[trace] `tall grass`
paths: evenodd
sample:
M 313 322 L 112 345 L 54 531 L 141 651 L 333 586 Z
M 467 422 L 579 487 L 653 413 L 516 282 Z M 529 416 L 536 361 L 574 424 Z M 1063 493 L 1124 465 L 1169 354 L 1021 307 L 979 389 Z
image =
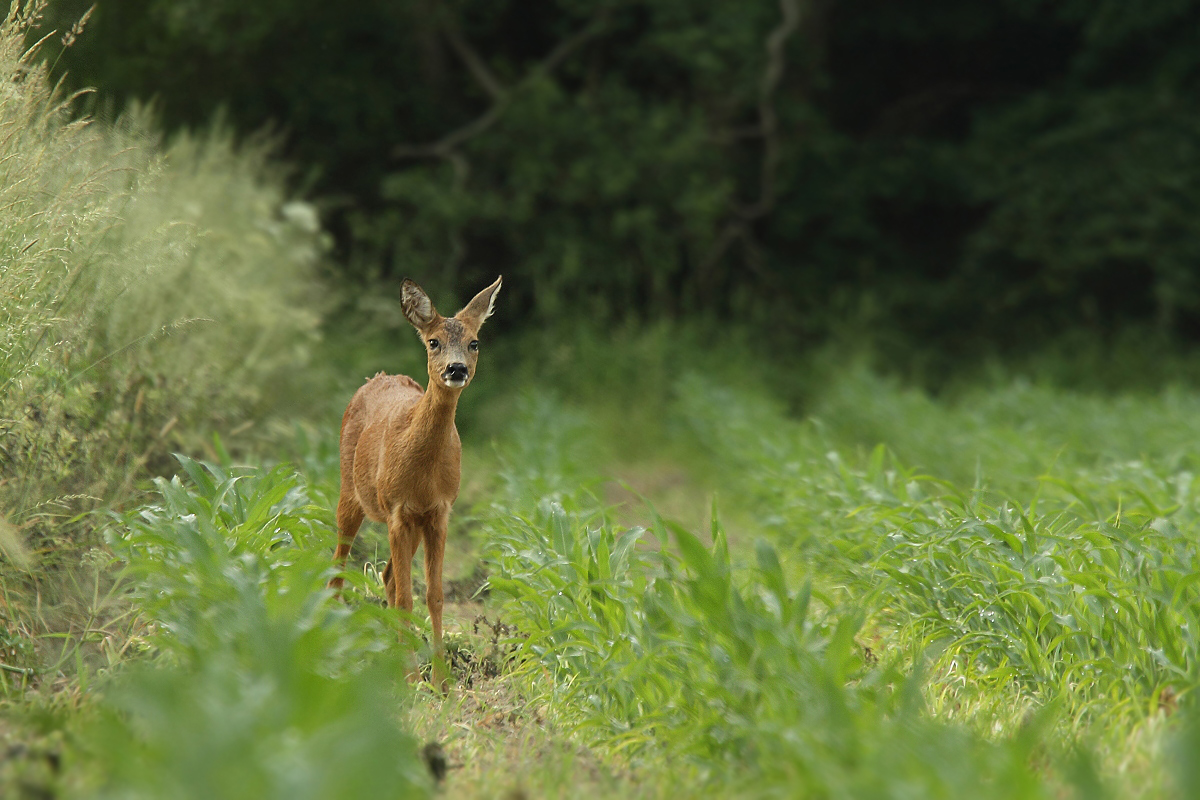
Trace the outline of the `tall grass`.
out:
M 39 4 L 14 4 L 0 32 L 0 336 L 0 512 L 28 534 L 53 535 L 53 519 L 128 493 L 135 479 L 168 466 L 171 449 L 195 449 L 210 429 L 251 425 L 286 396 L 316 331 L 314 271 L 321 247 L 314 215 L 287 203 L 281 179 L 267 163 L 265 144 L 235 145 L 221 130 L 160 142 L 147 113 L 133 111 L 111 126 L 74 117 L 71 102 L 52 85 L 44 62 L 24 45 Z
M 217 429 L 236 445 L 271 416 L 286 416 L 308 383 L 304 370 L 318 334 L 320 292 L 316 273 L 324 244 L 316 215 L 308 205 L 289 200 L 267 142 L 236 143 L 220 128 L 161 141 L 149 112 L 135 109 L 110 124 L 77 117 L 73 100 L 55 86 L 37 47 L 27 49 L 44 2 L 13 3 L 0 28 L 0 684 L 6 696 L 79 689 L 93 672 L 130 656 L 136 616 L 95 533 L 96 510 L 131 503 L 140 480 L 176 469 L 171 452 L 203 452 Z

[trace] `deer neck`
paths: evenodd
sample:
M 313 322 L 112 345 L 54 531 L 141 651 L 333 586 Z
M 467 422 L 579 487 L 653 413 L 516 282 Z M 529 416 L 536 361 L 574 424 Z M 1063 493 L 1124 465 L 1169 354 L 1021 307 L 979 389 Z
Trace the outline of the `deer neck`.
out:
M 455 434 L 455 417 L 457 404 L 461 390 L 450 389 L 435 378 L 431 377 L 426 391 L 416 406 L 410 423 L 409 434 L 413 441 L 434 448 L 440 448 L 449 442 Z

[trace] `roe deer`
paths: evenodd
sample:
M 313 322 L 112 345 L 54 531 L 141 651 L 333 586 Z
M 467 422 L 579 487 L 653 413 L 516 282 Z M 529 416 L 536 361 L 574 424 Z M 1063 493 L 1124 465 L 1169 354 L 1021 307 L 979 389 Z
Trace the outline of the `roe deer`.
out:
M 441 317 L 425 292 L 407 278 L 402 285 L 402 311 L 426 343 L 428 376 L 427 391 L 409 376 L 379 373 L 356 391 L 345 412 L 341 426 L 340 451 L 341 484 L 337 512 L 339 536 L 333 560 L 343 567 L 364 516 L 387 525 L 391 557 L 383 573 L 390 606 L 413 611 L 411 563 L 419 543 L 424 545 L 426 597 L 434 638 L 434 678 L 444 686 L 446 681 L 442 656 L 443 560 L 449 514 L 460 487 L 461 442 L 455 425 L 455 411 L 461 392 L 474 376 L 479 346 L 477 335 L 482 324 L 491 314 L 503 278 L 498 278 L 451 318 Z M 340 591 L 343 577 L 333 577 L 328 586 Z

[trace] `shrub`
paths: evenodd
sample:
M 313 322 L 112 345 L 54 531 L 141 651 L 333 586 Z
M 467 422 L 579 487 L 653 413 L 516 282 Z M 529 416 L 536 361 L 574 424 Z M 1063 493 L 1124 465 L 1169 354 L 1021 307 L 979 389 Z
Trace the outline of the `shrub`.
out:
M 17 526 L 49 533 L 48 519 L 64 510 L 127 495 L 137 478 L 168 466 L 171 449 L 197 449 L 206 429 L 253 425 L 295 384 L 317 326 L 315 270 L 321 247 L 316 218 L 302 205 L 287 205 L 280 174 L 265 160 L 270 148 L 263 142 L 237 146 L 220 128 L 161 144 L 146 111 L 133 111 L 111 126 L 72 116 L 72 101 L 49 83 L 47 68 L 23 42 L 41 4 L 16 4 L 0 29 L 0 292 L 0 508 Z

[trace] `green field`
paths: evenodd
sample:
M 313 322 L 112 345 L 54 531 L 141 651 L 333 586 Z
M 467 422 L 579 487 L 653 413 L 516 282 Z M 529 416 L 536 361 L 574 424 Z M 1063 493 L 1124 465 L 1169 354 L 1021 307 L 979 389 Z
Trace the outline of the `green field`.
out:
M 422 755 L 436 743 L 449 767 L 440 792 L 461 797 L 1041 797 L 1188 798 L 1200 795 L 1200 715 L 1195 708 L 1200 607 L 1200 390 L 1182 376 L 1198 374 L 1187 353 L 1048 347 L 1021 363 L 963 366 L 957 379 L 924 389 L 865 347 L 839 343 L 780 353 L 759 328 L 680 322 L 601 329 L 586 322 L 504 335 L 485 328 L 479 374 L 459 408 L 465 472 L 448 545 L 448 648 L 456 685 L 447 695 L 404 679 L 406 652 L 429 664 L 428 621 L 420 602 L 409 627 L 382 604 L 386 535 L 368 525 L 351 556 L 344 604 L 325 591 L 336 532 L 338 418 L 357 384 L 378 369 L 423 376 L 420 349 L 389 290 L 337 286 L 321 276 L 325 241 L 310 207 L 289 198 L 263 147 L 236 145 L 219 130 L 161 142 L 150 120 L 131 115 L 112 125 L 73 123 L 11 24 L 0 37 L 1 66 L 28 76 L 0 93 L 0 789 L 2 797 L 309 798 L 432 796 L 439 791 Z

